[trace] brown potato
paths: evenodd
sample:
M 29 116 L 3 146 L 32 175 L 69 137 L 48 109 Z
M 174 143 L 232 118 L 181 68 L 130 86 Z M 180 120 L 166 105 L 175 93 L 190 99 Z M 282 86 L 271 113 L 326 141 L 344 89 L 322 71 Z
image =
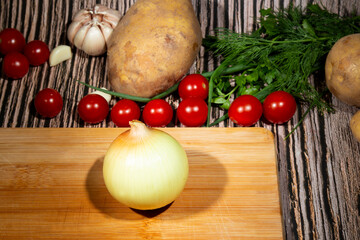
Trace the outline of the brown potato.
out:
M 335 96 L 343 102 L 351 105 L 360 106 L 360 34 L 353 34 L 344 37 L 337 41 L 332 48 L 327 57 L 325 67 L 325 72 L 326 82 L 327 86 L 334 96 Z
M 189 70 L 193 63 L 200 49 L 202 38 L 201 29 L 195 14 L 190 0 L 138 0 L 127 12 L 118 24 L 110 38 L 108 46 L 108 58 L 109 62 L 108 71 L 110 83 L 113 89 L 118 92 L 141 97 L 151 97 L 160 93 L 168 89 L 181 79 Z
M 352 132 L 354 136 L 357 140 L 358 141 L 360 142 L 360 109 L 359 112 L 358 110 L 356 114 L 355 112 L 355 115 L 351 118 L 350 123 L 350 127 Z

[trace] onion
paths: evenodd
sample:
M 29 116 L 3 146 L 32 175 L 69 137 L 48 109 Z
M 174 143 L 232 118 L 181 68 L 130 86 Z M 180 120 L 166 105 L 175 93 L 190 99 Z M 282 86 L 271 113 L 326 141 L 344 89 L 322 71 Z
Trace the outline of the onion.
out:
M 118 136 L 111 144 L 105 156 L 103 168 L 103 172 L 105 184 L 111 195 L 117 200 L 128 207 L 140 210 L 149 210 L 163 207 L 174 201 L 180 194 L 184 188 L 188 177 L 188 162 L 186 153 L 178 141 L 168 134 L 158 129 L 149 128 L 143 123 L 134 119 L 130 124 L 131 128 Z

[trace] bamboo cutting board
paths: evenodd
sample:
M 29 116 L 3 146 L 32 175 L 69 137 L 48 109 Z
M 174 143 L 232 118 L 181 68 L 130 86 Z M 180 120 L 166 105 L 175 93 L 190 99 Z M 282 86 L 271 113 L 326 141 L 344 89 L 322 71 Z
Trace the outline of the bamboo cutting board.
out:
M 0 239 L 152 239 L 282 239 L 282 225 L 279 198 L 276 161 L 273 134 L 264 128 L 164 128 L 183 145 L 188 155 L 190 170 L 187 184 L 183 192 L 171 205 L 159 210 L 151 211 L 138 211 L 125 207 L 112 198 L 105 187 L 102 176 L 102 162 L 108 146 L 124 129 L 117 128 L 109 129 L 90 128 L 74 129 L 47 128 L 35 129 L 0 129 Z

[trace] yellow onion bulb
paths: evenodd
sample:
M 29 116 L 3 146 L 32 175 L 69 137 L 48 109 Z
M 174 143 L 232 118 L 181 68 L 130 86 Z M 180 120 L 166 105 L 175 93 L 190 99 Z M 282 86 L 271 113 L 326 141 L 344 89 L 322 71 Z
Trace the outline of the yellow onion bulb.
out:
M 130 122 L 131 128 L 118 136 L 111 144 L 104 158 L 103 173 L 105 184 L 111 195 L 117 200 L 128 207 L 141 210 L 149 210 L 163 207 L 174 201 L 184 189 L 188 176 L 189 169 L 187 156 L 185 151 L 177 140 L 167 133 L 158 129 L 148 128 L 144 123 L 135 120 Z

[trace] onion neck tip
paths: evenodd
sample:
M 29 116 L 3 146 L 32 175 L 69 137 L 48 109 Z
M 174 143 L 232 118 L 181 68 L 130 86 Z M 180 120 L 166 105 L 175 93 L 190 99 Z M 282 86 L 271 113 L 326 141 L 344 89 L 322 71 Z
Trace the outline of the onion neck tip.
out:
M 142 122 L 137 120 L 133 120 L 129 122 L 130 127 L 130 133 L 135 136 L 143 136 L 147 134 L 149 130 L 149 128 Z

